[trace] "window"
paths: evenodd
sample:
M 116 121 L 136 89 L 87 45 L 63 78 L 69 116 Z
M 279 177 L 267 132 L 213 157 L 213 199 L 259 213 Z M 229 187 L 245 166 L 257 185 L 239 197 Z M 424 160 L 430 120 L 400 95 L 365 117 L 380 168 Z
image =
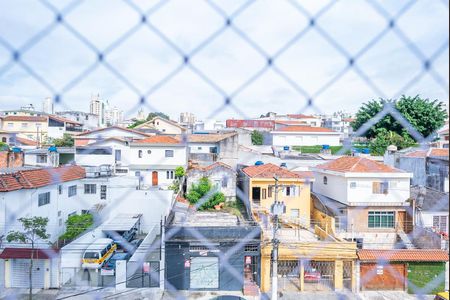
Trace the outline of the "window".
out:
M 389 185 L 388 182 L 373 182 L 372 184 L 372 188 L 373 194 L 388 194 L 388 189 Z
M 288 187 L 285 187 L 285 192 L 286 196 L 290 196 L 292 192 L 292 191 L 290 186 L 286 186 Z
M 63 191 L 63 186 L 62 185 L 58 185 L 58 194 L 61 195 Z
M 21 127 L 23 128 L 27 128 L 28 127 L 28 123 L 21 123 Z
M 266 199 L 267 197 L 267 190 L 266 189 L 262 189 L 262 199 Z
M 36 162 L 39 163 L 47 163 L 47 155 L 37 155 L 36 158 Z
M 106 200 L 106 198 L 107 186 L 105 185 L 101 185 L 100 188 L 101 188 L 100 193 L 101 191 L 100 195 L 100 199 L 102 200 Z
M 117 150 L 115 150 L 115 160 L 116 162 L 121 161 L 121 150 L 119 149 Z
M 269 186 L 268 189 L 268 198 L 271 198 L 272 196 L 273 191 L 274 187 L 273 186 Z
M 142 158 L 143 156 L 143 152 L 144 151 L 140 150 L 138 152 L 138 158 Z
M 77 193 L 77 186 L 75 185 L 71 186 L 69 186 L 68 191 L 68 197 L 72 197 L 76 195 Z
M 38 206 L 42 206 L 50 203 L 50 192 L 45 192 L 47 193 L 42 193 L 38 195 Z
M 369 211 L 368 214 L 368 227 L 371 228 L 394 228 L 395 222 L 395 212 L 389 211 Z
M 447 216 L 433 216 L 433 227 L 441 232 L 447 232 L 447 222 L 448 224 Z
M 350 188 L 353 188 L 351 189 L 356 188 L 357 185 L 356 182 L 350 182 Z
M 299 216 L 299 209 L 291 209 L 291 213 L 290 216 L 294 218 L 298 218 Z
M 327 185 L 327 178 L 325 175 L 323 178 L 323 184 L 326 185 Z
M 7 142 L 7 138 L 6 137 L 2 137 L 2 142 L 5 143 Z
M 84 184 L 84 194 L 96 194 L 96 184 Z
M 61 211 L 58 211 L 57 216 L 60 217 L 62 213 Z
M 165 157 L 173 157 L 174 155 L 174 151 L 172 150 L 165 150 Z
M 166 179 L 173 179 L 174 177 L 174 171 L 166 171 Z
M 128 170 L 126 169 L 116 169 L 115 172 L 118 173 L 128 173 Z
M 14 123 L 8 123 L 8 128 L 13 128 L 14 127 Z
M 62 222 L 63 224 L 61 217 L 58 222 L 59 222 L 59 226 L 62 226 Z
M 202 150 L 202 147 L 197 147 L 198 150 Z
M 153 152 L 151 150 L 147 150 L 147 154 L 151 155 L 150 154 Z
M 222 177 L 222 185 L 221 183 L 222 188 L 227 188 L 228 186 L 228 177 L 224 177 L 223 179 Z

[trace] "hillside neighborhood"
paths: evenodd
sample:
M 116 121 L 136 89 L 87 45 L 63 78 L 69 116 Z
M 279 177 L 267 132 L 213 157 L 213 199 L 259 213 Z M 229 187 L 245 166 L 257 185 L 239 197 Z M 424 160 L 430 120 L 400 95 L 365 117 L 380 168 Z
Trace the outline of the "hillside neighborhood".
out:
M 146 288 L 153 292 L 152 299 L 175 292 L 230 292 L 248 299 L 270 299 L 274 289 L 281 297 L 309 293 L 341 292 L 348 295 L 360 295 L 372 291 L 395 291 L 407 294 L 434 294 L 449 289 L 449 212 L 449 136 L 448 121 L 438 129 L 435 140 L 405 147 L 389 144 L 382 154 L 374 153 L 371 142 L 353 134 L 356 116 L 340 112 L 332 115 L 280 114 L 270 112 L 255 119 L 231 119 L 206 123 L 196 119 L 193 113 L 182 113 L 177 121 L 161 113 L 147 117 L 141 108 L 135 118 L 124 120 L 122 112 L 116 108 L 106 110 L 100 96 L 91 98 L 90 112 L 68 111 L 54 112 L 52 99 L 44 99 L 42 110 L 31 106 L 0 112 L 0 292 L 0 297 L 32 287 L 34 294 L 70 296 L 105 288 L 105 293 Z

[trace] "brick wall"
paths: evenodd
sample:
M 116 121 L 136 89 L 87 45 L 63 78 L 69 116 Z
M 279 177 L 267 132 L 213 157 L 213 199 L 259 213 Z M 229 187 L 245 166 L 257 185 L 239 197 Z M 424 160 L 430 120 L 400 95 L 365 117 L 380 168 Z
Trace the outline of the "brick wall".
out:
M 24 152 L 14 153 L 10 151 L 0 151 L 0 169 L 4 168 L 8 168 L 21 167 L 24 165 Z

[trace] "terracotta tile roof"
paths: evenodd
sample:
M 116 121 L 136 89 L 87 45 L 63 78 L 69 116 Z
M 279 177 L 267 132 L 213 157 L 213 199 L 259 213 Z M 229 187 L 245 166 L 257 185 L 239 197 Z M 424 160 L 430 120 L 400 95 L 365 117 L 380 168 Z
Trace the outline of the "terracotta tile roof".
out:
M 314 178 L 313 172 L 311 171 L 292 171 L 292 172 L 297 174 L 304 178 L 308 178 L 310 179 Z
M 234 171 L 232 167 L 224 163 L 220 162 L 216 162 L 212 164 L 207 166 L 192 166 L 191 169 L 192 170 L 209 171 L 214 169 L 218 167 L 223 167 L 231 170 Z
M 341 172 L 369 173 L 404 173 L 404 171 L 400 170 L 384 164 L 367 158 L 359 157 L 344 156 L 329 162 L 315 166 L 318 169 Z
M 0 175 L 0 192 L 3 192 L 12 190 L 36 188 L 59 183 L 85 178 L 85 169 L 79 166 L 63 166 L 55 168 L 46 168 L 31 170 L 20 171 L 13 173 Z
M 279 178 L 295 178 L 302 179 L 303 177 L 298 174 L 281 167 L 275 165 L 270 163 L 267 164 L 251 166 L 243 168 L 242 171 L 247 175 L 252 178 L 272 178 L 277 175 Z
M 58 256 L 58 250 L 49 248 L 50 249 L 42 249 L 22 248 L 5 248 L 1 254 L 0 255 L 0 259 L 30 259 L 31 257 L 32 252 L 33 254 L 33 258 L 38 259 L 50 259 Z
M 277 130 L 275 131 L 290 132 L 325 132 L 336 133 L 336 132 L 328 128 L 321 127 L 301 126 L 288 126 Z
M 316 119 L 316 117 L 310 115 L 298 114 L 288 114 L 287 116 L 291 118 L 302 119 Z
M 155 135 L 144 139 L 137 140 L 133 143 L 138 144 L 180 144 L 180 141 L 177 139 L 171 136 L 159 135 Z
M 30 146 L 34 146 L 37 145 L 37 142 L 26 138 L 20 137 L 16 137 L 16 141 L 20 143 L 22 145 Z
M 358 258 L 362 261 L 368 261 L 373 262 L 382 260 L 383 261 L 448 261 L 449 257 L 448 252 L 444 250 L 436 249 L 406 249 L 384 250 L 380 250 L 362 249 L 357 252 Z
M 101 128 L 89 131 L 84 132 L 73 136 L 75 137 L 73 138 L 81 137 L 95 132 L 99 132 L 113 128 L 126 131 L 129 132 L 139 134 L 143 136 L 151 136 L 151 135 L 140 131 L 128 128 L 117 126 L 111 126 L 109 127 Z
M 429 156 L 444 156 L 448 157 L 449 155 L 449 149 L 441 148 L 434 148 L 430 150 Z
M 0 117 L 5 121 L 16 121 L 33 122 L 47 122 L 47 117 L 43 116 L 2 116 L 4 117 Z
M 343 118 L 342 121 L 347 122 L 352 122 L 356 120 L 353 118 Z
M 293 125 L 303 125 L 308 124 L 304 121 L 291 121 L 288 120 L 284 121 L 275 121 L 276 124 Z
M 427 157 L 427 151 L 425 150 L 416 150 L 418 151 L 414 151 L 409 153 L 404 156 L 408 157 L 420 157 L 424 158 Z

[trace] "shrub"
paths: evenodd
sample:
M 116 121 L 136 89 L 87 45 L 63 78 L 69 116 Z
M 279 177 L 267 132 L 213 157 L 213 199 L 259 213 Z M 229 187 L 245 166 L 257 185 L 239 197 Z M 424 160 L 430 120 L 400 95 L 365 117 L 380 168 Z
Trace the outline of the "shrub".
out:
M 186 197 L 191 204 L 193 204 L 197 203 L 200 198 L 203 197 L 194 189 L 192 189 L 187 193 Z
M 65 239 L 72 240 L 79 236 L 82 233 L 87 229 L 93 225 L 93 218 L 92 214 L 87 214 L 75 215 L 69 216 L 65 223 L 66 223 L 66 232 L 59 238 L 61 239 Z
M 177 179 L 181 178 L 185 175 L 185 171 L 183 167 L 180 166 L 176 168 L 175 171 L 175 176 Z
M 215 192 L 206 202 L 201 205 L 200 210 L 209 209 L 215 208 L 213 207 L 223 202 L 225 202 L 225 198 L 224 194 L 220 192 Z

